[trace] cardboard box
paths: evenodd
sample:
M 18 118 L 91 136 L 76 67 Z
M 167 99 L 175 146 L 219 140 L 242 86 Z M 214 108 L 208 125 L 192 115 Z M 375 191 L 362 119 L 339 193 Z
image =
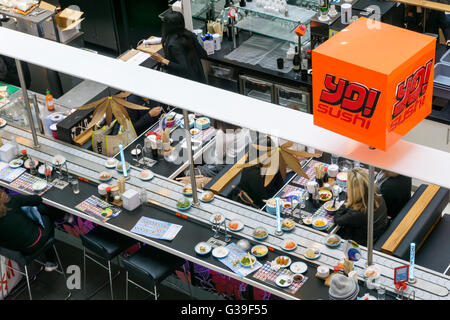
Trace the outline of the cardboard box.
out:
M 436 38 L 365 18 L 360 18 L 312 51 L 313 85 L 313 104 L 314 124 L 381 150 L 385 150 L 391 146 L 427 116 L 431 113 L 433 88 L 435 47 Z
M 59 36 L 62 43 L 66 42 L 68 40 L 74 36 L 80 31 L 81 23 L 85 18 L 81 18 L 84 12 L 70 9 L 66 8 L 55 16 Z M 56 41 L 56 37 L 52 19 L 43 22 L 42 24 L 44 31 L 45 38 Z

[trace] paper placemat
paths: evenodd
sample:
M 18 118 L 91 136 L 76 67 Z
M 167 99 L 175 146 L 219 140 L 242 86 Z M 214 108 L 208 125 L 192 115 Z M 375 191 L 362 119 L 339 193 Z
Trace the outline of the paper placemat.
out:
M 163 221 L 146 217 L 141 217 L 139 221 L 136 224 L 131 230 L 131 232 L 142 235 L 148 237 L 157 239 L 170 240 L 174 239 L 175 237 L 182 228 L 182 226 L 177 224 L 173 224 L 168 222 Z
M 281 288 L 275 284 L 275 280 L 278 276 L 283 274 L 291 276 L 295 274 L 287 268 L 281 268 L 277 271 L 271 269 L 271 262 L 266 262 L 263 267 L 258 270 L 252 277 L 259 280 L 267 283 L 276 287 L 284 290 L 294 295 L 302 285 L 307 281 L 308 277 L 304 276 L 304 280 L 301 282 L 295 282 L 290 286 L 286 288 Z
M 0 163 L 0 179 L 3 180 L 7 182 L 11 182 L 18 178 L 20 175 L 26 171 L 26 169 L 22 167 L 18 168 L 13 168 L 9 167 L 9 164 L 1 162 Z
M 311 178 L 307 179 L 299 175 L 298 175 L 291 181 L 297 184 L 302 186 L 306 186 L 307 182 L 311 180 L 311 179 L 315 177 L 315 171 L 314 167 L 316 163 L 320 163 L 324 165 L 324 167 L 327 167 L 329 165 L 316 160 L 312 160 L 307 166 L 304 170 L 306 174 Z
M 75 208 L 85 213 L 90 214 L 102 219 L 104 222 L 114 217 L 118 216 L 121 211 L 120 209 L 95 196 L 91 196 L 79 204 Z M 111 210 L 103 211 L 107 209 Z
M 239 262 L 241 258 L 247 256 L 248 254 L 237 246 L 236 243 L 232 243 L 225 247 L 229 249 L 229 254 L 225 258 L 217 259 L 224 264 L 234 272 L 242 277 L 246 276 L 262 267 L 262 264 L 258 261 L 254 262 L 253 268 L 242 267 Z
M 40 178 L 27 173 L 24 173 L 16 179 L 11 183 L 11 186 L 30 192 L 35 193 L 35 192 L 32 187 L 33 184 L 37 182 L 46 182 L 46 180 Z M 36 193 L 40 196 L 41 196 L 54 185 L 50 184 L 52 183 L 47 183 L 47 187 L 42 191 L 38 193 Z

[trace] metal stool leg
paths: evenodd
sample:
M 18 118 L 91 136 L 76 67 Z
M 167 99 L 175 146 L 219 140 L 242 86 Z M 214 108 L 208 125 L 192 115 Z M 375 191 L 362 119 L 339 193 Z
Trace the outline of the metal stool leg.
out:
M 108 260 L 108 268 L 109 276 L 110 284 L 111 296 L 111 300 L 114 300 L 113 293 L 113 286 L 112 279 L 111 266 L 111 262 L 112 261 Z
M 125 300 L 128 300 L 128 271 L 126 271 L 126 293 L 125 291 L 126 295 Z
M 57 250 L 54 244 L 53 247 L 53 248 L 56 255 L 59 267 L 61 269 L 62 273 L 63 276 L 65 281 L 65 285 L 67 286 L 67 277 L 64 268 L 62 264 Z M 68 300 L 71 296 L 72 293 L 70 289 L 68 294 L 65 300 Z
M 192 300 L 193 298 L 192 290 L 190 280 L 188 277 L 188 274 L 186 268 L 185 264 L 184 266 L 183 264 L 183 268 L 185 276 L 186 279 L 188 284 L 190 296 Z
M 86 279 L 87 275 L 86 268 L 86 250 L 84 246 L 83 247 L 83 273 L 84 279 L 83 286 L 84 286 L 83 288 L 87 294 Z
M 30 300 L 32 300 L 31 288 L 30 285 L 29 278 L 28 269 L 26 265 L 25 266 L 25 272 L 27 284 Z
M 154 296 L 156 301 L 157 299 L 158 296 L 157 295 L 157 288 L 155 283 L 154 286 Z
M 3 287 L 3 267 L 1 261 L 0 264 L 0 284 L 3 301 L 5 299 L 5 295 Z

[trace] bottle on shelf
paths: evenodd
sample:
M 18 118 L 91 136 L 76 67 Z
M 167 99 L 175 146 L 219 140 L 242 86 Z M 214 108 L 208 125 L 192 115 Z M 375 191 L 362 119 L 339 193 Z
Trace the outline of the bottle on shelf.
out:
M 53 97 L 48 89 L 47 88 L 45 99 L 45 101 L 48 111 L 54 111 L 55 108 L 54 105 Z
M 298 46 L 296 46 L 295 49 L 295 54 L 293 60 L 293 69 L 295 72 L 299 72 L 300 70 L 300 62 L 301 64 L 300 57 L 298 51 Z
M 301 61 L 301 79 L 305 81 L 306 79 L 307 81 L 308 64 L 307 53 L 303 51 L 302 50 Z

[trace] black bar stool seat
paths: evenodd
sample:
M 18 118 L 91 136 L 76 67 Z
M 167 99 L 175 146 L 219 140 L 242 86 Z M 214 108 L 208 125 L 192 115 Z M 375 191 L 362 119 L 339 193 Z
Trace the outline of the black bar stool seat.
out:
M 30 300 L 32 300 L 32 296 L 30 282 L 30 276 L 28 271 L 28 267 L 36 260 L 39 263 L 43 264 L 36 259 L 46 251 L 52 247 L 56 255 L 57 260 L 58 264 L 58 268 L 57 272 L 63 275 L 65 281 L 64 283 L 66 286 L 67 280 L 64 268 L 59 257 L 59 255 L 55 246 L 55 241 L 56 241 L 54 237 L 50 237 L 47 241 L 39 250 L 32 254 L 26 255 L 20 251 L 8 249 L 9 248 L 0 247 L 0 255 L 12 260 L 16 262 L 19 266 L 24 267 L 25 273 L 20 270 L 15 269 L 7 265 L 0 265 L 0 274 L 3 274 L 3 267 L 6 267 L 6 269 L 12 269 L 16 271 L 25 276 L 27 284 Z M 69 290 L 68 296 L 67 294 L 66 299 L 70 298 L 71 294 Z
M 187 280 L 187 273 L 184 265 L 186 261 L 183 259 L 156 248 L 149 245 L 144 246 L 130 258 L 122 261 L 127 272 L 126 279 L 126 299 L 128 299 L 128 282 L 130 282 L 142 289 L 152 294 L 156 300 L 158 295 L 157 290 L 157 286 L 165 279 L 176 270 L 182 267 Z M 129 274 L 140 281 L 139 282 L 148 287 L 154 286 L 153 292 L 142 287 L 129 279 Z M 190 296 L 192 296 L 191 288 L 189 283 Z
M 85 235 L 80 235 L 80 237 L 84 247 L 102 258 L 106 260 L 111 260 L 117 256 L 122 252 L 132 246 L 137 241 L 132 238 L 122 235 L 120 233 L 101 227 L 97 227 Z

